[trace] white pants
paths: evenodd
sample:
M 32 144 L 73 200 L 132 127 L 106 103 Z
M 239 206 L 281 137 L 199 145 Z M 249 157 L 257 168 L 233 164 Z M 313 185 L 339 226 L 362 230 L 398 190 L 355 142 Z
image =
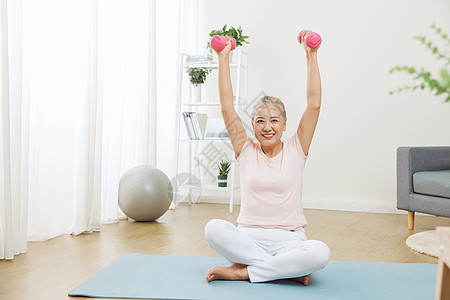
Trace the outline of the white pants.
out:
M 232 263 L 238 263 L 247 265 L 248 274 L 251 282 L 262 282 L 280 279 L 293 278 L 304 276 L 321 269 L 326 266 L 330 253 L 328 246 L 323 242 L 315 240 L 307 240 L 304 229 L 303 228 L 294 232 L 282 229 L 267 229 L 255 226 L 246 226 L 240 225 L 237 227 L 231 223 L 224 220 L 214 219 L 207 223 L 205 227 L 205 237 L 209 246 L 227 259 Z

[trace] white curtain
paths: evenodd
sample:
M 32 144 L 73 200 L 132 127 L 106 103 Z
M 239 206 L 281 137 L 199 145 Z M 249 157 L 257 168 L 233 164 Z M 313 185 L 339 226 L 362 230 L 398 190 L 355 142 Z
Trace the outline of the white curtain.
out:
M 5 0 L 0 0 L 0 54 L 1 58 L 0 89 L 1 96 L 0 117 L 0 259 L 11 259 L 17 254 L 26 252 L 27 232 L 27 220 L 29 153 L 29 102 L 28 91 L 23 88 L 26 79 L 22 73 L 22 4 L 20 0 L 10 3 Z
M 8 258 L 26 250 L 26 240 L 46 240 L 64 233 L 77 234 L 99 230 L 101 223 L 117 222 L 119 217 L 117 199 L 119 178 L 130 168 L 142 164 L 157 166 L 171 178 L 175 177 L 174 158 L 176 140 L 167 137 L 176 137 L 176 87 L 179 53 L 192 51 L 197 38 L 198 26 L 191 26 L 198 17 L 198 0 L 152 0 L 81 0 L 77 1 L 45 0 L 32 0 L 14 1 L 0 0 L 2 4 L 2 69 L 1 154 L 0 251 L 11 248 L 13 255 L 1 254 L 0 258 Z M 18 25 L 11 25 L 13 19 Z M 17 14 L 12 13 L 13 6 Z

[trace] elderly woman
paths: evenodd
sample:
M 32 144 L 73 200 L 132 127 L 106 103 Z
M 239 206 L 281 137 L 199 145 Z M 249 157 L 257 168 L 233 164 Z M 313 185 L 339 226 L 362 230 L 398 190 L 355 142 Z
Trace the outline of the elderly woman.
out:
M 228 267 L 213 266 L 205 275 L 208 282 L 215 280 L 249 280 L 253 282 L 262 282 L 280 279 L 293 279 L 308 286 L 312 272 L 319 270 L 326 266 L 330 253 L 328 246 L 319 240 L 307 240 L 304 229 L 307 223 L 302 209 L 302 188 L 303 170 L 318 119 L 321 103 L 321 82 L 317 59 L 317 48 L 312 49 L 303 43 L 307 61 L 307 107 L 302 116 L 297 130 L 292 136 L 281 141 L 281 137 L 286 129 L 286 112 L 283 102 L 275 97 L 263 96 L 254 106 L 252 124 L 257 143 L 248 137 L 233 105 L 233 94 L 229 66 L 230 40 L 224 50 L 217 52 L 219 63 L 219 92 L 222 114 L 240 169 L 241 191 L 241 207 L 237 227 L 229 222 L 217 219 L 209 221 L 205 228 L 205 238 L 210 247 L 229 260 L 233 264 Z

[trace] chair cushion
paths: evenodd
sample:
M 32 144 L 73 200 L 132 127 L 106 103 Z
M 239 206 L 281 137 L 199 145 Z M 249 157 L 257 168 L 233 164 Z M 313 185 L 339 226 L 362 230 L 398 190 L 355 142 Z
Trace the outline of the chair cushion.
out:
M 413 174 L 413 182 L 414 192 L 416 193 L 434 196 L 448 198 L 450 199 L 450 170 L 441 170 L 439 171 L 427 171 L 417 172 Z

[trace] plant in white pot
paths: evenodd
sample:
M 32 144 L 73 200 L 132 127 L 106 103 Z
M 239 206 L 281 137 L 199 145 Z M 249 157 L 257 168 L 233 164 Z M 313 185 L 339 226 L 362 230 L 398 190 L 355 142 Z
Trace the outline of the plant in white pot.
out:
M 212 71 L 205 67 L 189 67 L 186 72 L 190 77 L 190 81 L 193 86 L 191 87 L 192 91 L 192 101 L 199 102 L 201 102 L 201 86 L 198 86 L 205 82 L 207 75 Z
M 218 182 L 218 186 L 221 187 L 227 187 L 227 177 L 231 167 L 231 163 L 227 161 L 221 160 L 218 165 L 219 169 Z
M 406 72 L 414 76 L 415 81 L 413 85 L 407 85 L 394 91 L 389 92 L 391 95 L 402 91 L 414 91 L 418 88 L 423 90 L 428 89 L 437 96 L 444 94 L 446 97 L 445 102 L 450 102 L 450 49 L 446 49 L 442 51 L 424 36 L 415 36 L 414 38 L 427 47 L 437 59 L 440 59 L 444 61 L 444 65 L 439 69 L 440 79 L 433 78 L 433 75 L 428 71 L 423 68 L 419 70 L 414 67 L 408 66 L 395 66 L 391 68 L 390 73 L 397 72 Z M 442 31 L 442 29 L 433 24 L 431 27 L 439 37 L 450 45 L 450 36 Z

